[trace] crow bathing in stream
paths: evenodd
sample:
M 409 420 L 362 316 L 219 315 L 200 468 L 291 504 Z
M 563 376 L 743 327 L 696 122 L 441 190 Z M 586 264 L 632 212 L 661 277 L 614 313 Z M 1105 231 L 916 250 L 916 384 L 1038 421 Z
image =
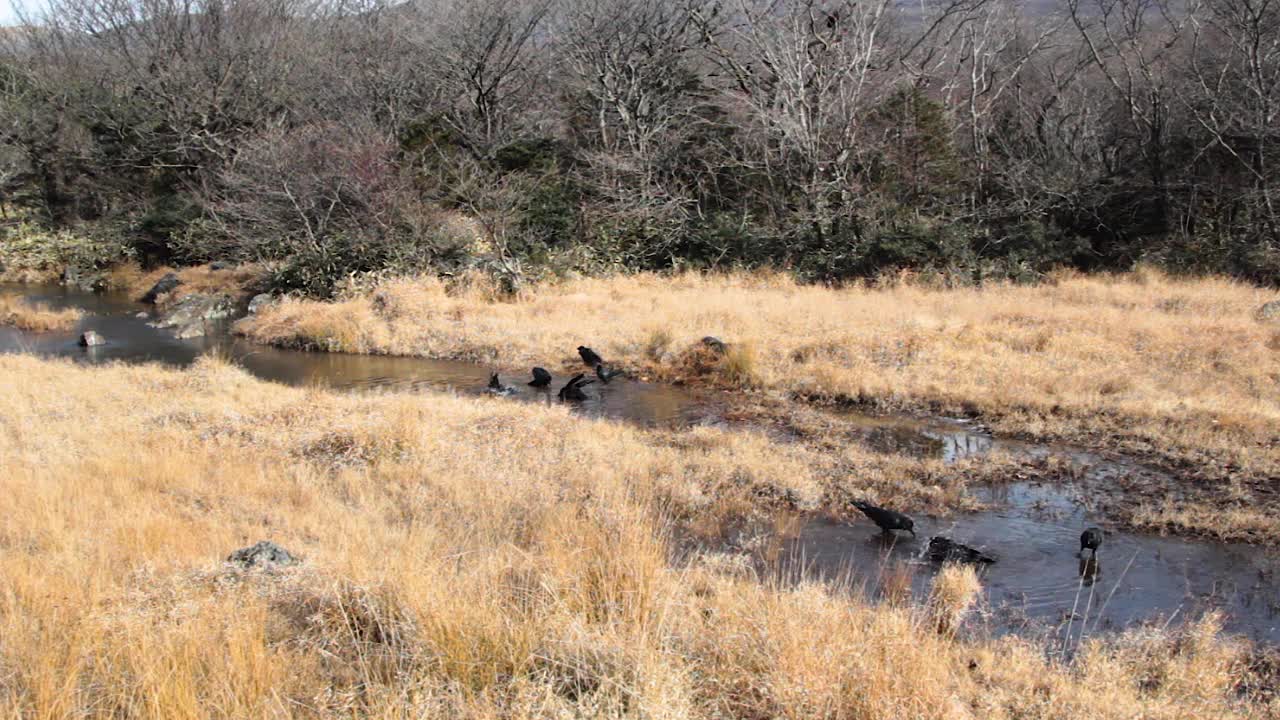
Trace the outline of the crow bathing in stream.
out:
M 1083 532 L 1080 537 L 1080 553 L 1082 556 L 1085 549 L 1089 549 L 1094 556 L 1096 556 L 1096 552 L 1103 540 L 1103 534 L 1100 528 L 1094 527 L 1090 527 Z
M 623 371 L 615 369 L 608 369 L 603 363 L 595 365 L 595 372 L 600 381 L 607 385 L 613 378 L 623 375 Z
M 991 564 L 997 562 L 994 558 L 976 549 L 942 536 L 935 536 L 930 540 L 927 551 L 930 559 L 936 562 L 951 562 L 977 564 Z
M 594 379 L 586 378 L 581 372 L 572 378 L 562 387 L 558 393 L 558 397 L 562 400 L 571 401 L 582 401 L 587 399 L 587 395 L 583 392 L 582 388 L 586 385 L 593 383 Z
M 491 393 L 502 395 L 510 394 L 513 390 L 507 386 L 503 385 L 500 380 L 499 376 L 497 372 L 492 372 L 487 387 L 487 391 Z
M 532 368 L 532 380 L 527 384 L 533 387 L 540 388 L 548 387 L 552 381 L 552 376 L 546 369 L 539 367 Z
M 578 346 L 577 350 L 584 363 L 588 366 L 594 368 L 604 363 L 604 360 L 594 351 L 590 348 L 585 346 Z

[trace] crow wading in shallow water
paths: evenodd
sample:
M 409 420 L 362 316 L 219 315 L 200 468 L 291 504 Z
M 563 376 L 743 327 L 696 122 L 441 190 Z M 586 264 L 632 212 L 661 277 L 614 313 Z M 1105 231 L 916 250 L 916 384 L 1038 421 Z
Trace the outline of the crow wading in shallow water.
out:
M 585 346 L 578 346 L 577 350 L 581 358 L 586 365 L 594 368 L 604 363 L 604 360 L 594 351 L 590 348 Z
M 546 369 L 539 367 L 532 368 L 532 375 L 533 379 L 527 384 L 537 388 L 546 388 L 552 383 L 552 376 Z
M 914 538 L 913 520 L 904 514 L 895 511 L 877 507 L 863 501 L 853 501 L 852 505 L 859 510 L 881 528 L 883 532 L 889 533 L 893 530 L 904 530 L 910 532 Z
M 569 380 L 564 387 L 559 390 L 558 396 L 561 400 L 570 401 L 580 401 L 588 399 L 586 395 L 581 388 L 596 381 L 594 379 L 586 378 L 583 373 L 579 373 Z
M 492 372 L 487 387 L 487 391 L 496 394 L 503 395 L 513 392 L 512 388 L 506 386 L 501 383 L 498 372 Z
M 1093 555 L 1096 556 L 1096 552 L 1102 543 L 1103 539 L 1103 534 L 1102 530 L 1096 527 L 1090 527 L 1083 532 L 1080 537 L 1080 554 L 1082 557 L 1085 549 L 1090 550 Z
M 624 374 L 622 370 L 612 369 L 608 369 L 603 363 L 595 365 L 595 373 L 602 383 L 607 384 L 614 378 Z

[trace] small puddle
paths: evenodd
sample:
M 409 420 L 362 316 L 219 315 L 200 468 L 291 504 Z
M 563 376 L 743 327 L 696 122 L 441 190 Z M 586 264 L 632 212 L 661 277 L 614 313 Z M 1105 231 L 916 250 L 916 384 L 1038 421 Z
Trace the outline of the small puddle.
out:
M 1216 608 L 1226 613 L 1226 629 L 1269 644 L 1280 644 L 1280 560 L 1274 552 L 1258 547 L 1110 531 L 1098 556 L 1097 576 L 1082 580 L 1082 565 L 1076 553 L 1080 531 L 1090 523 L 1107 524 L 1071 491 L 1022 482 L 979 492 L 979 499 L 996 509 L 940 520 L 917 518 L 918 539 L 904 536 L 889 542 L 867 521 L 847 523 L 820 517 L 801 519 L 798 530 L 756 533 L 753 542 L 729 542 L 730 550 L 749 545 L 758 569 L 792 580 L 799 577 L 844 578 L 876 598 L 896 587 L 923 599 L 937 566 L 920 558 L 930 536 L 943 535 L 995 555 L 999 561 L 983 571 L 986 604 L 979 620 L 996 633 L 1057 633 L 1062 637 L 1070 617 L 1073 637 L 1085 626 L 1099 632 L 1144 623 L 1178 623 Z M 0 286 L 0 290 L 56 307 L 76 307 L 87 314 L 72 332 L 31 334 L 0 326 L 0 351 L 74 358 L 82 362 L 150 362 L 184 367 L 210 351 L 222 353 L 257 377 L 296 386 L 316 385 L 370 392 L 385 390 L 445 390 L 471 395 L 483 395 L 490 368 L 477 364 L 415 358 L 293 351 L 252 344 L 221 333 L 205 338 L 179 341 L 167 330 L 151 328 L 145 307 L 120 294 L 92 294 L 60 286 Z M 1081 487 L 1125 487 L 1124 478 L 1157 470 L 1078 449 L 996 439 L 966 421 L 867 416 L 840 411 L 841 419 L 861 426 L 863 440 L 876 450 L 953 461 L 999 451 L 1040 458 L 1058 454 L 1073 464 Z M 651 426 L 684 426 L 722 422 L 712 399 L 672 386 L 622 380 L 591 387 L 591 399 L 575 406 L 575 412 Z M 502 374 L 503 380 L 516 391 L 513 399 L 541 403 L 558 402 L 554 394 L 527 387 L 527 369 Z M 87 350 L 78 346 L 78 335 L 89 328 L 102 334 L 109 344 Z
M 1280 556 L 1255 546 L 1108 531 L 1095 565 L 1089 565 L 1077 555 L 1081 530 L 1093 524 L 1107 526 L 1068 491 L 1028 482 L 979 490 L 979 498 L 995 509 L 941 519 L 916 517 L 917 539 L 907 534 L 884 536 L 869 520 L 840 521 L 821 516 L 799 520 L 789 533 L 743 531 L 732 545 L 747 545 L 758 571 L 790 583 L 806 578 L 845 582 L 874 599 L 909 590 L 917 600 L 925 599 L 938 565 L 922 555 L 932 535 L 945 536 L 996 557 L 997 562 L 980 570 L 986 599 L 974 623 L 997 635 L 1008 633 L 1056 636 L 1062 642 L 1069 626 L 1073 639 L 1087 626 L 1089 634 L 1143 624 L 1176 625 L 1215 609 L 1225 613 L 1225 630 L 1269 645 L 1280 644 Z
M 901 454 L 925 458 L 935 458 L 950 462 L 989 453 L 999 444 L 992 436 L 974 427 L 971 422 L 941 418 L 918 418 L 902 416 L 875 416 L 846 411 L 832 411 L 842 420 L 860 429 L 863 442 L 876 451 L 889 454 Z
M 296 386 L 316 385 L 354 391 L 449 391 L 473 395 L 484 395 L 491 368 L 480 364 L 420 358 L 296 351 L 255 344 L 229 335 L 225 330 L 207 337 L 184 340 L 173 337 L 171 331 L 150 327 L 151 316 L 137 317 L 149 309 L 118 293 L 95 294 L 57 286 L 0 286 L 0 292 L 18 294 L 54 308 L 76 307 L 86 313 L 74 331 L 35 334 L 0 326 L 0 352 L 20 352 L 70 358 L 89 363 L 121 362 L 149 362 L 182 367 L 213 351 L 225 355 L 258 378 Z M 589 399 L 572 406 L 584 416 L 617 419 L 645 426 L 685 426 L 719 421 L 712 403 L 674 386 L 617 379 L 608 385 L 597 382 L 588 388 Z M 546 404 L 559 403 L 555 392 L 568 378 L 557 376 L 549 392 L 528 387 L 529 369 L 501 373 L 502 381 L 513 389 L 512 399 Z M 91 328 L 106 337 L 107 345 L 86 349 L 77 345 L 80 333 Z

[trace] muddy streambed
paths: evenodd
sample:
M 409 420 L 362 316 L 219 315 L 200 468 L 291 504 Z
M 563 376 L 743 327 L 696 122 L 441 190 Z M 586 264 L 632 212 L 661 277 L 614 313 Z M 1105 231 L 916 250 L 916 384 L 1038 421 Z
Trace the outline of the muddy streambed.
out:
M 1077 555 L 1079 532 L 1090 523 L 1108 527 L 1092 489 L 1150 469 L 1085 451 L 994 438 L 969 422 L 841 414 L 843 420 L 860 426 L 860 438 L 875 450 L 955 461 L 997 450 L 1031 457 L 1060 456 L 1072 463 L 1076 480 L 1064 487 L 1019 483 L 976 491 L 991 510 L 941 519 L 917 517 L 918 538 L 885 539 L 870 522 L 813 517 L 798 519 L 785 530 L 745 531 L 714 549 L 728 549 L 750 558 L 756 571 L 789 582 L 807 576 L 841 581 L 876 598 L 898 591 L 924 597 L 936 566 L 921 557 L 931 535 L 943 535 L 987 551 L 999 561 L 982 571 L 986 597 L 976 623 L 997 632 L 1025 632 L 1077 636 L 1145 623 L 1176 624 L 1214 609 L 1224 612 L 1227 630 L 1273 645 L 1280 645 L 1280 553 L 1262 547 L 1109 530 L 1095 568 L 1084 567 Z M 92 294 L 57 286 L 9 286 L 0 286 L 0 293 L 18 294 L 55 308 L 74 307 L 86 312 L 76 328 L 65 332 L 34 334 L 0 326 L 0 351 L 66 357 L 82 362 L 152 362 L 185 367 L 207 352 L 221 353 L 260 378 L 292 385 L 318 385 L 359 391 L 432 390 L 482 395 L 491 368 L 480 364 L 412 358 L 292 351 L 252 344 L 223 332 L 192 340 L 177 340 L 169 331 L 151 327 L 149 309 L 117 293 Z M 722 423 L 723 404 L 714 396 L 665 385 L 623 379 L 591 386 L 590 399 L 575 406 L 575 412 L 658 428 Z M 552 404 L 564 378 L 557 376 L 551 393 L 526 386 L 528 368 L 502 374 L 517 400 Z M 106 337 L 107 345 L 86 349 L 78 346 L 79 333 L 92 329 Z

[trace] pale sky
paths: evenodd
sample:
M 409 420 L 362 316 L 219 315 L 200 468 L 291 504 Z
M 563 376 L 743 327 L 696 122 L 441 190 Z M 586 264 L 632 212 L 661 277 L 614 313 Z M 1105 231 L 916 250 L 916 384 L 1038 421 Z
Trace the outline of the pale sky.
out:
M 38 7 L 38 0 L 0 0 L 0 26 L 7 26 L 16 24 L 17 20 L 15 11 L 15 7 L 20 7 L 31 9 Z

